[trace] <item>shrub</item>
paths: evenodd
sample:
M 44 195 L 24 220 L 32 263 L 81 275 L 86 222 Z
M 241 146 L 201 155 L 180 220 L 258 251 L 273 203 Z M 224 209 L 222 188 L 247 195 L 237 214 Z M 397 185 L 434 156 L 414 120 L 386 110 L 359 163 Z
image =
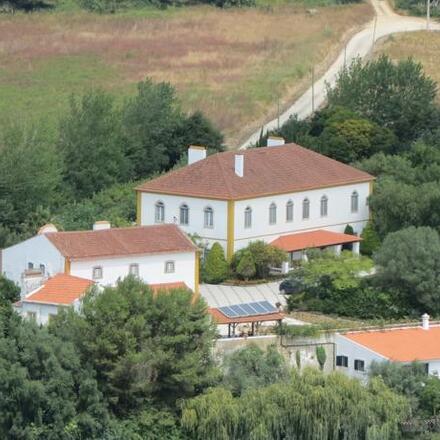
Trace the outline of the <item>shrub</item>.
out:
M 323 370 L 327 357 L 325 349 L 323 346 L 317 346 L 316 349 L 316 354 L 317 360 L 319 364 L 321 370 Z
M 229 272 L 229 268 L 225 256 L 223 248 L 220 244 L 216 242 L 209 251 L 204 264 L 203 269 L 202 278 L 204 282 L 211 283 L 215 284 L 223 282 L 228 276 Z
M 238 267 L 244 255 L 248 253 L 251 255 L 255 264 L 255 278 L 260 279 L 268 278 L 270 271 L 270 267 L 280 267 L 283 261 L 287 261 L 287 256 L 285 252 L 262 241 L 256 241 L 251 243 L 245 248 L 240 250 L 234 254 L 231 264 L 233 272 L 238 275 Z
M 255 262 L 252 255 L 249 251 L 245 251 L 247 252 L 244 252 L 241 258 L 237 267 L 237 274 L 243 278 L 243 279 L 248 280 L 254 277 L 256 273 L 256 267 Z
M 369 221 L 361 234 L 362 240 L 360 244 L 360 251 L 363 255 L 372 256 L 375 251 L 379 248 L 381 243 L 378 235 L 374 228 L 373 224 Z

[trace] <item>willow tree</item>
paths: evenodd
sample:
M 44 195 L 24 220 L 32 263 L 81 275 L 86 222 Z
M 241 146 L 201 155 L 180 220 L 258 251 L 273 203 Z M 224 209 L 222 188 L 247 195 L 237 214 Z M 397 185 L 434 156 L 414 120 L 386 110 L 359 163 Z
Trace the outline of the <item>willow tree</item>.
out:
M 325 375 L 316 370 L 307 370 L 302 374 L 293 371 L 290 383 L 277 384 L 252 390 L 235 399 L 230 392 L 222 388 L 215 388 L 204 394 L 183 403 L 182 424 L 192 439 L 231 440 L 277 440 L 282 439 L 321 440 L 396 440 L 401 438 L 399 424 L 408 413 L 408 404 L 406 399 L 394 393 L 379 379 L 372 380 L 368 386 L 363 386 L 360 382 L 337 373 Z

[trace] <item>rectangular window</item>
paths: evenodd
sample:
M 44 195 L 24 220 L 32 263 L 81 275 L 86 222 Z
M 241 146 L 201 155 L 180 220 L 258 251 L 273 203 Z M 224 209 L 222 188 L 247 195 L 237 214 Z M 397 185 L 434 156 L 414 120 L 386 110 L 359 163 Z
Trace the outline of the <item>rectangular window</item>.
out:
M 292 222 L 293 220 L 293 207 L 294 207 L 293 203 L 289 202 L 286 206 L 286 222 Z
M 213 222 L 214 224 L 213 217 L 213 210 L 209 208 L 206 208 L 204 212 L 204 227 L 207 228 L 213 228 Z
M 365 371 L 365 361 L 357 359 L 355 359 L 354 364 L 354 369 L 357 371 Z
M 34 269 L 34 264 L 31 262 L 29 262 L 28 265 L 28 270 L 30 270 Z
M 347 356 L 339 355 L 340 356 L 336 356 L 336 366 L 344 367 L 348 367 L 348 358 Z
M 98 280 L 103 278 L 103 271 L 102 267 L 98 266 L 96 267 L 94 267 L 92 273 L 92 277 L 94 280 Z
M 135 263 L 131 264 L 130 263 L 129 270 L 129 274 L 138 277 L 139 275 L 139 265 Z
M 251 228 L 252 224 L 252 210 L 249 208 L 245 210 L 245 228 Z
M 35 322 L 36 318 L 36 312 L 34 312 L 28 311 L 27 314 L 27 318 L 30 320 L 34 320 Z
M 175 271 L 175 262 L 173 261 L 167 261 L 165 264 L 165 273 L 174 273 Z
M 44 264 L 40 264 L 40 270 L 41 274 L 45 275 L 45 266 Z

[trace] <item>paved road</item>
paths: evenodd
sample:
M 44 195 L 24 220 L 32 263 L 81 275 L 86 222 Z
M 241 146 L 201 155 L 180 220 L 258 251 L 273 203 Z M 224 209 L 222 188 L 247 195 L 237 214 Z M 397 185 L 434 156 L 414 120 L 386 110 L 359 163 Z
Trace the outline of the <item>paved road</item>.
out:
M 364 57 L 370 52 L 373 47 L 374 42 L 383 37 L 394 33 L 415 31 L 428 29 L 426 19 L 414 17 L 407 17 L 396 14 L 390 7 L 386 0 L 371 0 L 376 13 L 376 18 L 365 26 L 362 30 L 355 34 L 347 44 L 346 49 L 342 50 L 338 57 L 323 76 L 319 80 L 315 82 L 314 93 L 314 104 L 316 109 L 324 103 L 326 96 L 326 82 L 331 86 L 334 85 L 339 71 L 342 69 L 345 63 L 350 64 L 352 60 L 358 57 Z M 292 115 L 298 115 L 299 119 L 304 119 L 312 113 L 312 89 L 310 88 L 279 117 L 281 126 Z M 257 142 L 260 136 L 261 127 L 259 130 L 252 134 L 249 138 L 239 149 L 244 149 Z M 278 120 L 275 119 L 264 125 L 264 132 L 277 128 Z M 431 22 L 430 30 L 440 30 L 440 24 Z

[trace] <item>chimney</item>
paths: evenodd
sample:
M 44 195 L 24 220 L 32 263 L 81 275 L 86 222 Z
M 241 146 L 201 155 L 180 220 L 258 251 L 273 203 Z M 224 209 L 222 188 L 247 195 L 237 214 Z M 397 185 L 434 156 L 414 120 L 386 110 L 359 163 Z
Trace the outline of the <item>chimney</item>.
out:
M 205 159 L 207 154 L 206 149 L 205 147 L 199 146 L 190 146 L 188 149 L 188 165 L 190 165 L 198 161 Z
M 58 230 L 55 225 L 51 224 L 46 224 L 41 227 L 40 228 L 38 231 L 38 235 L 42 235 L 48 233 L 54 232 L 58 232 Z
M 93 231 L 106 230 L 111 228 L 111 226 L 110 222 L 106 221 L 96 221 L 93 225 Z
M 422 315 L 422 328 L 425 330 L 429 330 L 430 326 L 430 316 L 426 313 Z
M 271 147 L 280 146 L 285 144 L 285 142 L 284 138 L 275 136 L 269 136 L 267 140 L 267 147 Z
M 235 174 L 240 177 L 243 177 L 244 175 L 244 155 L 242 154 L 236 154 L 235 157 Z

